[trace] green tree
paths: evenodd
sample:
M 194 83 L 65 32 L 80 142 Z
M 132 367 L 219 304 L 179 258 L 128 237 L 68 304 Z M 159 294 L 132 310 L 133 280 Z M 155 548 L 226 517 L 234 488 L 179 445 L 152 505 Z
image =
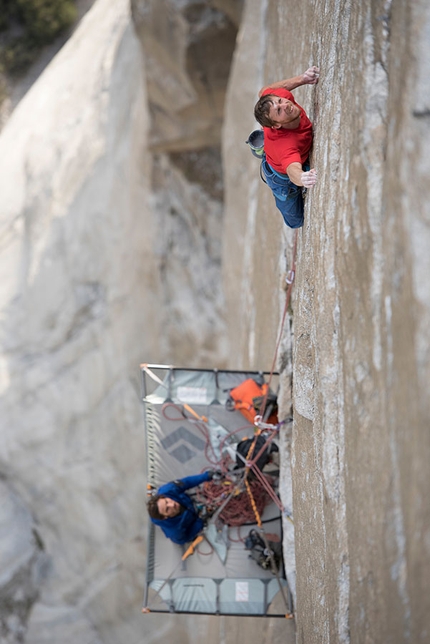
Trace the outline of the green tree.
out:
M 5 72 L 12 74 L 22 72 L 37 56 L 41 48 L 51 42 L 65 29 L 75 21 L 77 14 L 76 6 L 73 0 L 0 0 L 0 65 Z

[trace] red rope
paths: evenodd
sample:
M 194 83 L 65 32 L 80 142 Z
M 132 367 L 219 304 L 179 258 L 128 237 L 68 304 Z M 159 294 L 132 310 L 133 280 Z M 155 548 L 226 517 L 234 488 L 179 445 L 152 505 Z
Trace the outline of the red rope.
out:
M 280 510 L 281 512 L 284 509 L 282 503 L 267 480 L 264 475 L 257 466 L 252 466 L 252 470 L 257 479 L 258 479 L 270 497 Z
M 254 511 L 248 494 L 244 491 L 231 498 L 218 517 L 225 523 L 230 526 L 239 526 L 245 523 L 255 523 L 255 518 Z M 203 487 L 196 495 L 197 502 L 202 502 L 209 508 L 215 509 L 220 506 L 226 495 L 230 490 L 231 486 L 225 486 L 213 481 L 205 482 Z M 266 505 L 270 499 L 265 489 L 255 480 L 250 482 L 252 493 L 259 513 L 262 514 Z

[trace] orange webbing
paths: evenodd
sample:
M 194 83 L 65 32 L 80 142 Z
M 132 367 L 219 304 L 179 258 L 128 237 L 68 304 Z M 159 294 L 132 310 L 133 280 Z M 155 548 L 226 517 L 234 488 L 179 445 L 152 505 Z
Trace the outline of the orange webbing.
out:
M 247 490 L 251 503 L 257 523 L 260 529 L 262 528 L 262 524 L 260 515 L 257 508 L 250 486 L 247 478 L 245 478 L 245 483 Z

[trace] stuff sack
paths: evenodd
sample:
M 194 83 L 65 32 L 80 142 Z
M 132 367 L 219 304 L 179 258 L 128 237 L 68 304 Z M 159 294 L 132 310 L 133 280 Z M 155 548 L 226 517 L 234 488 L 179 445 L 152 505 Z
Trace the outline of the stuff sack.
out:
M 226 410 L 231 411 L 239 410 L 249 422 L 253 424 L 256 415 L 260 414 L 261 406 L 266 395 L 268 392 L 264 417 L 264 421 L 274 424 L 278 424 L 277 409 L 277 397 L 273 392 L 269 391 L 266 383 L 260 384 L 255 380 L 250 378 L 241 383 L 240 385 L 230 390 L 229 396 L 226 402 Z

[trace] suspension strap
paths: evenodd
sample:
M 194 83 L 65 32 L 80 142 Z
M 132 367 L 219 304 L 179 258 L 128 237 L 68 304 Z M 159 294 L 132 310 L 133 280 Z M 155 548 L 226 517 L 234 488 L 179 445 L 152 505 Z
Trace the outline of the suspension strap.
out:
M 156 382 L 162 386 L 166 388 L 166 386 L 164 382 L 150 369 L 147 363 L 144 363 L 140 365 L 141 369 L 146 373 Z
M 190 545 L 183 555 L 182 556 L 181 561 L 185 561 L 190 555 L 194 554 L 194 552 L 197 547 L 203 540 L 203 535 L 198 535 Z

